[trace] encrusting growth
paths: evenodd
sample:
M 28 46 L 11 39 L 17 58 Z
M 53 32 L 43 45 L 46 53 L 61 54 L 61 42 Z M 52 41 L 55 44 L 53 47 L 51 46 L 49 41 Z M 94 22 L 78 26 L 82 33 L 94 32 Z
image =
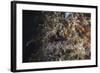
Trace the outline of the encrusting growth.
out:
M 42 36 L 38 36 L 42 38 L 41 40 L 42 44 L 41 48 L 35 55 L 34 52 L 30 58 L 30 61 L 58 61 L 62 60 L 60 61 L 69 60 L 79 60 L 90 59 L 91 57 L 91 15 L 88 13 L 73 13 L 69 12 L 67 16 L 66 14 L 68 13 L 62 12 L 42 12 L 42 16 L 43 24 L 39 24 L 42 30 L 41 32 L 43 33 Z

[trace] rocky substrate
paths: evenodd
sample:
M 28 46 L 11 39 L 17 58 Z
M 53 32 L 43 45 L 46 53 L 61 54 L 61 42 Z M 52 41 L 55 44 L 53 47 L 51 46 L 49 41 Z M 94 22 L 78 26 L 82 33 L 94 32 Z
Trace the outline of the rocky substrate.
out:
M 42 36 L 38 36 L 42 38 L 40 41 L 42 42 L 42 46 L 40 48 L 37 52 L 33 53 L 29 60 L 30 61 L 37 61 L 35 62 L 44 61 L 56 61 L 73 60 L 79 60 L 90 59 L 91 57 L 91 41 L 90 43 L 91 39 L 91 35 L 90 37 L 91 33 L 91 15 L 88 13 L 68 13 L 67 17 L 66 17 L 64 12 L 44 12 L 42 13 L 44 22 L 43 24 L 39 24 L 40 27 L 42 27 Z

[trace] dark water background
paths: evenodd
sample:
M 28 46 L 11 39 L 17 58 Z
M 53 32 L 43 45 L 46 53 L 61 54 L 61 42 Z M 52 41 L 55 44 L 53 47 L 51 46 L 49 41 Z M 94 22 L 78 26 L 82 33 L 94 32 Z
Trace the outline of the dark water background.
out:
M 31 55 L 31 54 L 36 52 L 37 51 L 38 51 L 40 44 L 32 42 L 29 41 L 33 40 L 31 39 L 36 39 L 39 35 L 39 33 L 41 33 L 40 29 L 38 27 L 39 24 L 41 24 L 41 18 L 40 20 L 41 15 L 41 11 L 33 11 L 23 10 L 23 62 L 28 62 L 29 58 Z M 31 42 L 29 44 L 27 45 L 28 42 Z

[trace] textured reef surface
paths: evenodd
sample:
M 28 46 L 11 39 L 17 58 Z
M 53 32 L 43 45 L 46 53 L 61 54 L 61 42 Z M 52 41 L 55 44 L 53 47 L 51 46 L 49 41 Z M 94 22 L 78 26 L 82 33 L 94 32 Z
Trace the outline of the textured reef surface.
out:
M 37 11 L 38 15 L 34 17 L 33 15 L 33 17 L 34 21 L 33 24 L 31 25 L 35 25 L 30 29 L 33 29 L 32 34 L 32 38 L 27 41 L 25 41 L 24 49 L 25 51 L 25 47 L 26 48 L 30 50 L 31 50 L 30 55 L 27 59 L 26 61 L 23 59 L 24 62 L 35 62 L 52 61 L 57 61 L 74 60 L 81 60 L 90 59 L 91 57 L 91 15 L 90 13 L 86 13 L 68 12 L 57 12 L 41 11 Z M 34 23 L 35 21 L 36 21 L 38 22 Z M 26 29 L 25 29 L 25 30 L 29 31 Z M 23 56 L 25 54 L 24 52 Z

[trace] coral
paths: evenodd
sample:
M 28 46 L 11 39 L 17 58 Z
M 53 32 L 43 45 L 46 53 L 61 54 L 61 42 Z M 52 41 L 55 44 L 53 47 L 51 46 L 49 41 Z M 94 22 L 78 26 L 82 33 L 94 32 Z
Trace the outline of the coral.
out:
M 79 60 L 90 59 L 91 55 L 91 44 L 90 40 L 91 42 L 91 36 L 90 38 L 91 32 L 91 15 L 88 13 L 76 13 L 68 12 L 70 13 L 60 12 L 42 12 L 43 19 L 41 20 L 44 20 L 44 23 L 39 25 L 42 26 L 42 33 L 43 33 L 41 37 L 43 38 L 41 39 L 42 43 L 41 50 L 37 52 L 39 54 L 37 55 L 36 53 L 36 55 L 38 59 L 35 60 L 38 61 L 57 61 L 62 60 L 60 61 L 67 60 Z M 34 53 L 31 58 L 31 61 L 35 61 L 34 60 L 36 57 L 35 58 Z M 67 14 L 69 15 L 66 15 Z

